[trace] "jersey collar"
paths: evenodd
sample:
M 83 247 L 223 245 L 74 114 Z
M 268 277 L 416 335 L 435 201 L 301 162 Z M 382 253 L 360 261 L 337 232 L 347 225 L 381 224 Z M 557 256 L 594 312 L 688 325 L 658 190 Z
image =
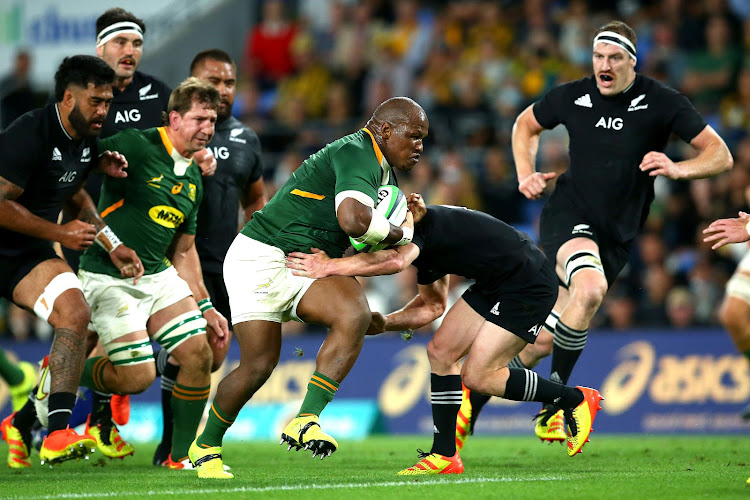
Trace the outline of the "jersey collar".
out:
M 388 184 L 390 181 L 390 166 L 385 158 L 374 137 L 372 133 L 365 127 L 361 129 L 370 136 L 377 159 L 381 167 L 382 171 L 382 179 L 381 184 L 384 185 Z
M 167 152 L 174 161 L 174 173 L 178 176 L 183 176 L 192 162 L 192 159 L 188 159 L 181 156 L 171 142 L 164 127 L 159 127 L 157 128 L 164 146 Z
M 69 134 L 65 128 L 62 122 L 58 106 L 58 103 L 55 103 L 54 106 L 59 125 L 62 130 L 64 134 L 69 140 L 73 141 L 73 139 Z

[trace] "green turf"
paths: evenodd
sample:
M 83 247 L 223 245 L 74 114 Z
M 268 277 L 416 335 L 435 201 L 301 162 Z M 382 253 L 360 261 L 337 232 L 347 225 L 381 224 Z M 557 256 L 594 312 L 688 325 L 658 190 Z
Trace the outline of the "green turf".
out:
M 339 451 L 325 460 L 312 459 L 309 452 L 287 452 L 285 447 L 270 443 L 231 444 L 224 448 L 225 462 L 232 466 L 235 479 L 227 481 L 200 481 L 192 471 L 173 471 L 152 467 L 149 462 L 155 445 L 138 445 L 134 456 L 121 461 L 105 460 L 95 453 L 89 461 L 69 462 L 51 469 L 40 466 L 35 453 L 33 467 L 22 471 L 0 470 L 0 498 L 101 498 L 112 497 L 229 499 L 234 498 L 287 498 L 362 499 L 435 497 L 448 499 L 479 498 L 525 499 L 530 498 L 558 499 L 713 498 L 750 498 L 750 486 L 744 485 L 750 474 L 750 440 L 745 436 L 684 436 L 660 437 L 594 435 L 581 455 L 569 459 L 563 446 L 543 444 L 529 437 L 471 437 L 462 456 L 466 469 L 463 475 L 411 477 L 396 476 L 397 470 L 414 464 L 417 447 L 429 448 L 430 438 L 425 436 L 392 436 L 374 437 L 362 442 L 342 442 Z M 8 449 L 2 444 L 0 451 L 4 456 Z

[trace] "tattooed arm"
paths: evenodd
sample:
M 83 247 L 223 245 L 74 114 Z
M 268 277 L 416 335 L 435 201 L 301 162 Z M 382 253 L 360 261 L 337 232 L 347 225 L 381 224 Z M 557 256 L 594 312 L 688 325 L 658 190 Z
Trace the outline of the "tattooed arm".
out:
M 22 188 L 0 176 L 0 226 L 15 232 L 42 239 L 59 242 L 63 245 L 74 250 L 84 250 L 93 244 L 96 233 L 96 229 L 93 225 L 77 220 L 72 221 L 62 226 L 46 220 L 31 213 L 26 207 L 15 201 L 24 192 Z

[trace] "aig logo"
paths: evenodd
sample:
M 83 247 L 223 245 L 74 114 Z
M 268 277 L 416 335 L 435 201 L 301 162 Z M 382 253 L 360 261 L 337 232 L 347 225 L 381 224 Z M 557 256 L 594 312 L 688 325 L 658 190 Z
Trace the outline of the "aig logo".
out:
M 224 146 L 220 146 L 222 147 L 209 147 L 208 149 L 212 150 L 214 154 L 214 156 L 218 159 L 227 160 L 230 156 L 230 154 L 228 148 Z
M 609 117 L 605 119 L 605 117 L 601 117 L 599 121 L 597 122 L 596 127 L 600 127 L 608 129 L 621 130 L 623 126 L 623 120 L 620 118 L 614 118 Z
M 141 117 L 140 111 L 137 109 L 132 109 L 130 110 L 117 111 L 115 118 L 115 124 L 120 123 L 125 123 L 136 122 L 140 121 Z

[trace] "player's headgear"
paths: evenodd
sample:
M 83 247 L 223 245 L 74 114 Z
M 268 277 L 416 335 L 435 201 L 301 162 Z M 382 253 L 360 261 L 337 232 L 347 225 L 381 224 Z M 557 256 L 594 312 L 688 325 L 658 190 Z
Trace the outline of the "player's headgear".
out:
M 634 61 L 637 61 L 637 39 L 634 31 L 627 24 L 620 21 L 613 21 L 601 27 L 595 34 L 593 42 L 594 48 L 597 43 L 604 43 L 617 46 L 626 51 Z
M 142 20 L 131 13 L 121 8 L 114 8 L 108 10 L 97 19 L 96 25 L 97 33 L 96 46 L 99 47 L 103 45 L 113 38 L 121 34 L 136 34 L 142 39 L 145 32 L 145 25 Z

